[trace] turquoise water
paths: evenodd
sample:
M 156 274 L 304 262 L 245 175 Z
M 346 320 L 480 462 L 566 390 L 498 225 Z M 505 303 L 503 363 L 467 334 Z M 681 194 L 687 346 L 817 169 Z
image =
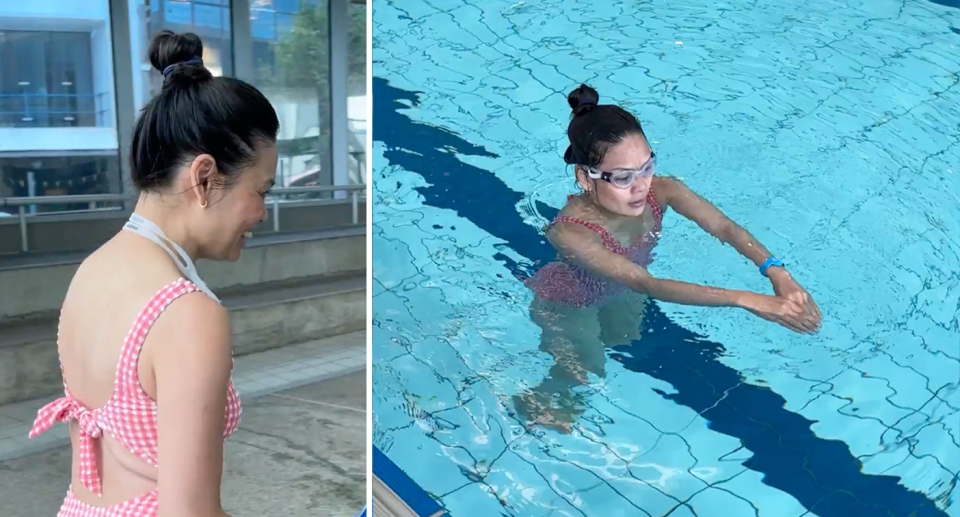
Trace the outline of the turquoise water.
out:
M 374 1 L 373 256 L 375 444 L 454 515 L 579 516 L 960 516 L 960 193 L 960 10 L 923 0 L 899 2 L 756 2 Z M 797 336 L 740 311 L 653 304 L 644 316 L 645 337 L 631 346 L 607 350 L 606 374 L 582 392 L 590 406 L 570 434 L 521 425 L 511 398 L 542 379 L 554 360 L 539 350 L 539 329 L 527 316 L 531 294 L 518 280 L 554 256 L 540 231 L 575 187 L 562 158 L 569 112 L 564 95 L 582 81 L 597 87 L 603 102 L 624 104 L 640 116 L 663 173 L 680 177 L 782 257 L 824 312 L 824 328 L 817 337 Z M 668 213 L 652 271 L 658 277 L 769 293 L 769 286 L 752 265 L 675 213 Z

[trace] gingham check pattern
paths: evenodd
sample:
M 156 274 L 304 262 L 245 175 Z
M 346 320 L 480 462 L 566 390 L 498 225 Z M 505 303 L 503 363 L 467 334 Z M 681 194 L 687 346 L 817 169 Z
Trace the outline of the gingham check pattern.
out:
M 138 362 L 140 351 L 151 328 L 166 308 L 179 297 L 199 290 L 193 283 L 181 278 L 158 292 L 140 313 L 125 340 L 118 365 L 114 391 L 106 405 L 92 410 L 85 407 L 71 395 L 68 388 L 64 386 L 65 396 L 40 409 L 29 436 L 33 438 L 50 429 L 53 425 L 77 420 L 79 429 L 79 481 L 94 494 L 103 496 L 96 457 L 94 441 L 107 432 L 133 453 L 151 465 L 158 467 L 157 404 L 142 390 L 138 375 Z M 94 507 L 78 501 L 70 491 L 57 517 L 152 517 L 157 513 L 156 490 L 135 499 L 109 507 Z M 230 381 L 228 389 L 224 436 L 228 437 L 235 432 L 240 422 L 241 404 L 238 394 Z
M 596 305 L 608 297 L 626 290 L 625 286 L 608 280 L 576 265 L 561 257 L 556 261 L 552 262 L 539 269 L 535 275 L 524 283 L 533 290 L 539 299 L 580 308 Z M 651 185 L 646 200 L 654 218 L 653 238 L 643 240 L 626 247 L 604 227 L 578 218 L 563 216 L 558 216 L 551 222 L 551 226 L 561 223 L 576 224 L 583 226 L 599 235 L 605 247 L 612 252 L 628 257 L 635 263 L 647 268 L 652 260 L 653 249 L 662 231 L 663 210 L 657 201 Z

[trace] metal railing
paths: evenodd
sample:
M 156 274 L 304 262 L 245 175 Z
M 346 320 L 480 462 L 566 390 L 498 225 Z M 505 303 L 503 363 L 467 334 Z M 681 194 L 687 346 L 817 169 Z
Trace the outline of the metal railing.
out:
M 0 121 L 7 120 L 16 127 L 108 127 L 107 115 L 111 112 L 108 108 L 98 108 L 98 106 L 109 106 L 107 100 L 109 93 L 82 94 L 21 93 L 0 93 Z M 92 119 L 92 122 L 84 120 L 88 117 Z
M 45 215 L 29 213 L 27 208 L 34 205 L 71 204 L 88 204 L 88 210 L 69 211 L 72 213 L 111 210 L 120 210 L 122 207 L 98 208 L 97 203 L 131 202 L 136 201 L 137 197 L 129 194 L 95 194 L 91 195 L 73 195 L 0 198 L 0 207 L 17 207 L 22 251 L 29 252 L 28 219 Z M 294 205 L 314 201 L 310 199 L 300 200 L 280 200 L 281 195 L 346 192 L 350 194 L 351 210 L 351 220 L 353 225 L 359 225 L 359 201 L 361 194 L 366 192 L 366 184 L 360 185 L 320 186 L 276 188 L 271 190 L 272 199 L 268 200 L 274 232 L 280 232 L 280 207 L 284 205 Z

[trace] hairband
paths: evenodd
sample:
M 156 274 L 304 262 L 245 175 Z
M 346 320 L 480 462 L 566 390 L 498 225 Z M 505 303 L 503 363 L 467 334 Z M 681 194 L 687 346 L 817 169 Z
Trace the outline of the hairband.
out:
M 186 61 L 181 62 L 172 64 L 168 66 L 162 71 L 162 75 L 166 78 L 172 73 L 176 66 L 181 65 L 196 65 L 203 66 L 203 60 L 199 57 L 193 57 Z

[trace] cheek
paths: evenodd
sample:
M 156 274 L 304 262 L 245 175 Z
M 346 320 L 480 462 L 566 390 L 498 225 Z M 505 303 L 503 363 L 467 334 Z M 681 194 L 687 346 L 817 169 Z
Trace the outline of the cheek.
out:
M 244 221 L 250 223 L 259 221 L 264 217 L 265 205 L 265 200 L 259 193 L 255 193 L 246 204 L 244 212 Z
M 227 210 L 225 216 L 228 220 L 223 222 L 229 225 L 246 226 L 254 222 L 259 221 L 263 216 L 264 204 L 264 200 L 257 192 L 250 194 L 237 192 L 236 194 L 224 200 Z
M 620 189 L 608 183 L 604 182 L 604 184 L 599 192 L 603 197 L 615 203 L 626 203 L 632 200 L 633 197 L 630 189 Z

